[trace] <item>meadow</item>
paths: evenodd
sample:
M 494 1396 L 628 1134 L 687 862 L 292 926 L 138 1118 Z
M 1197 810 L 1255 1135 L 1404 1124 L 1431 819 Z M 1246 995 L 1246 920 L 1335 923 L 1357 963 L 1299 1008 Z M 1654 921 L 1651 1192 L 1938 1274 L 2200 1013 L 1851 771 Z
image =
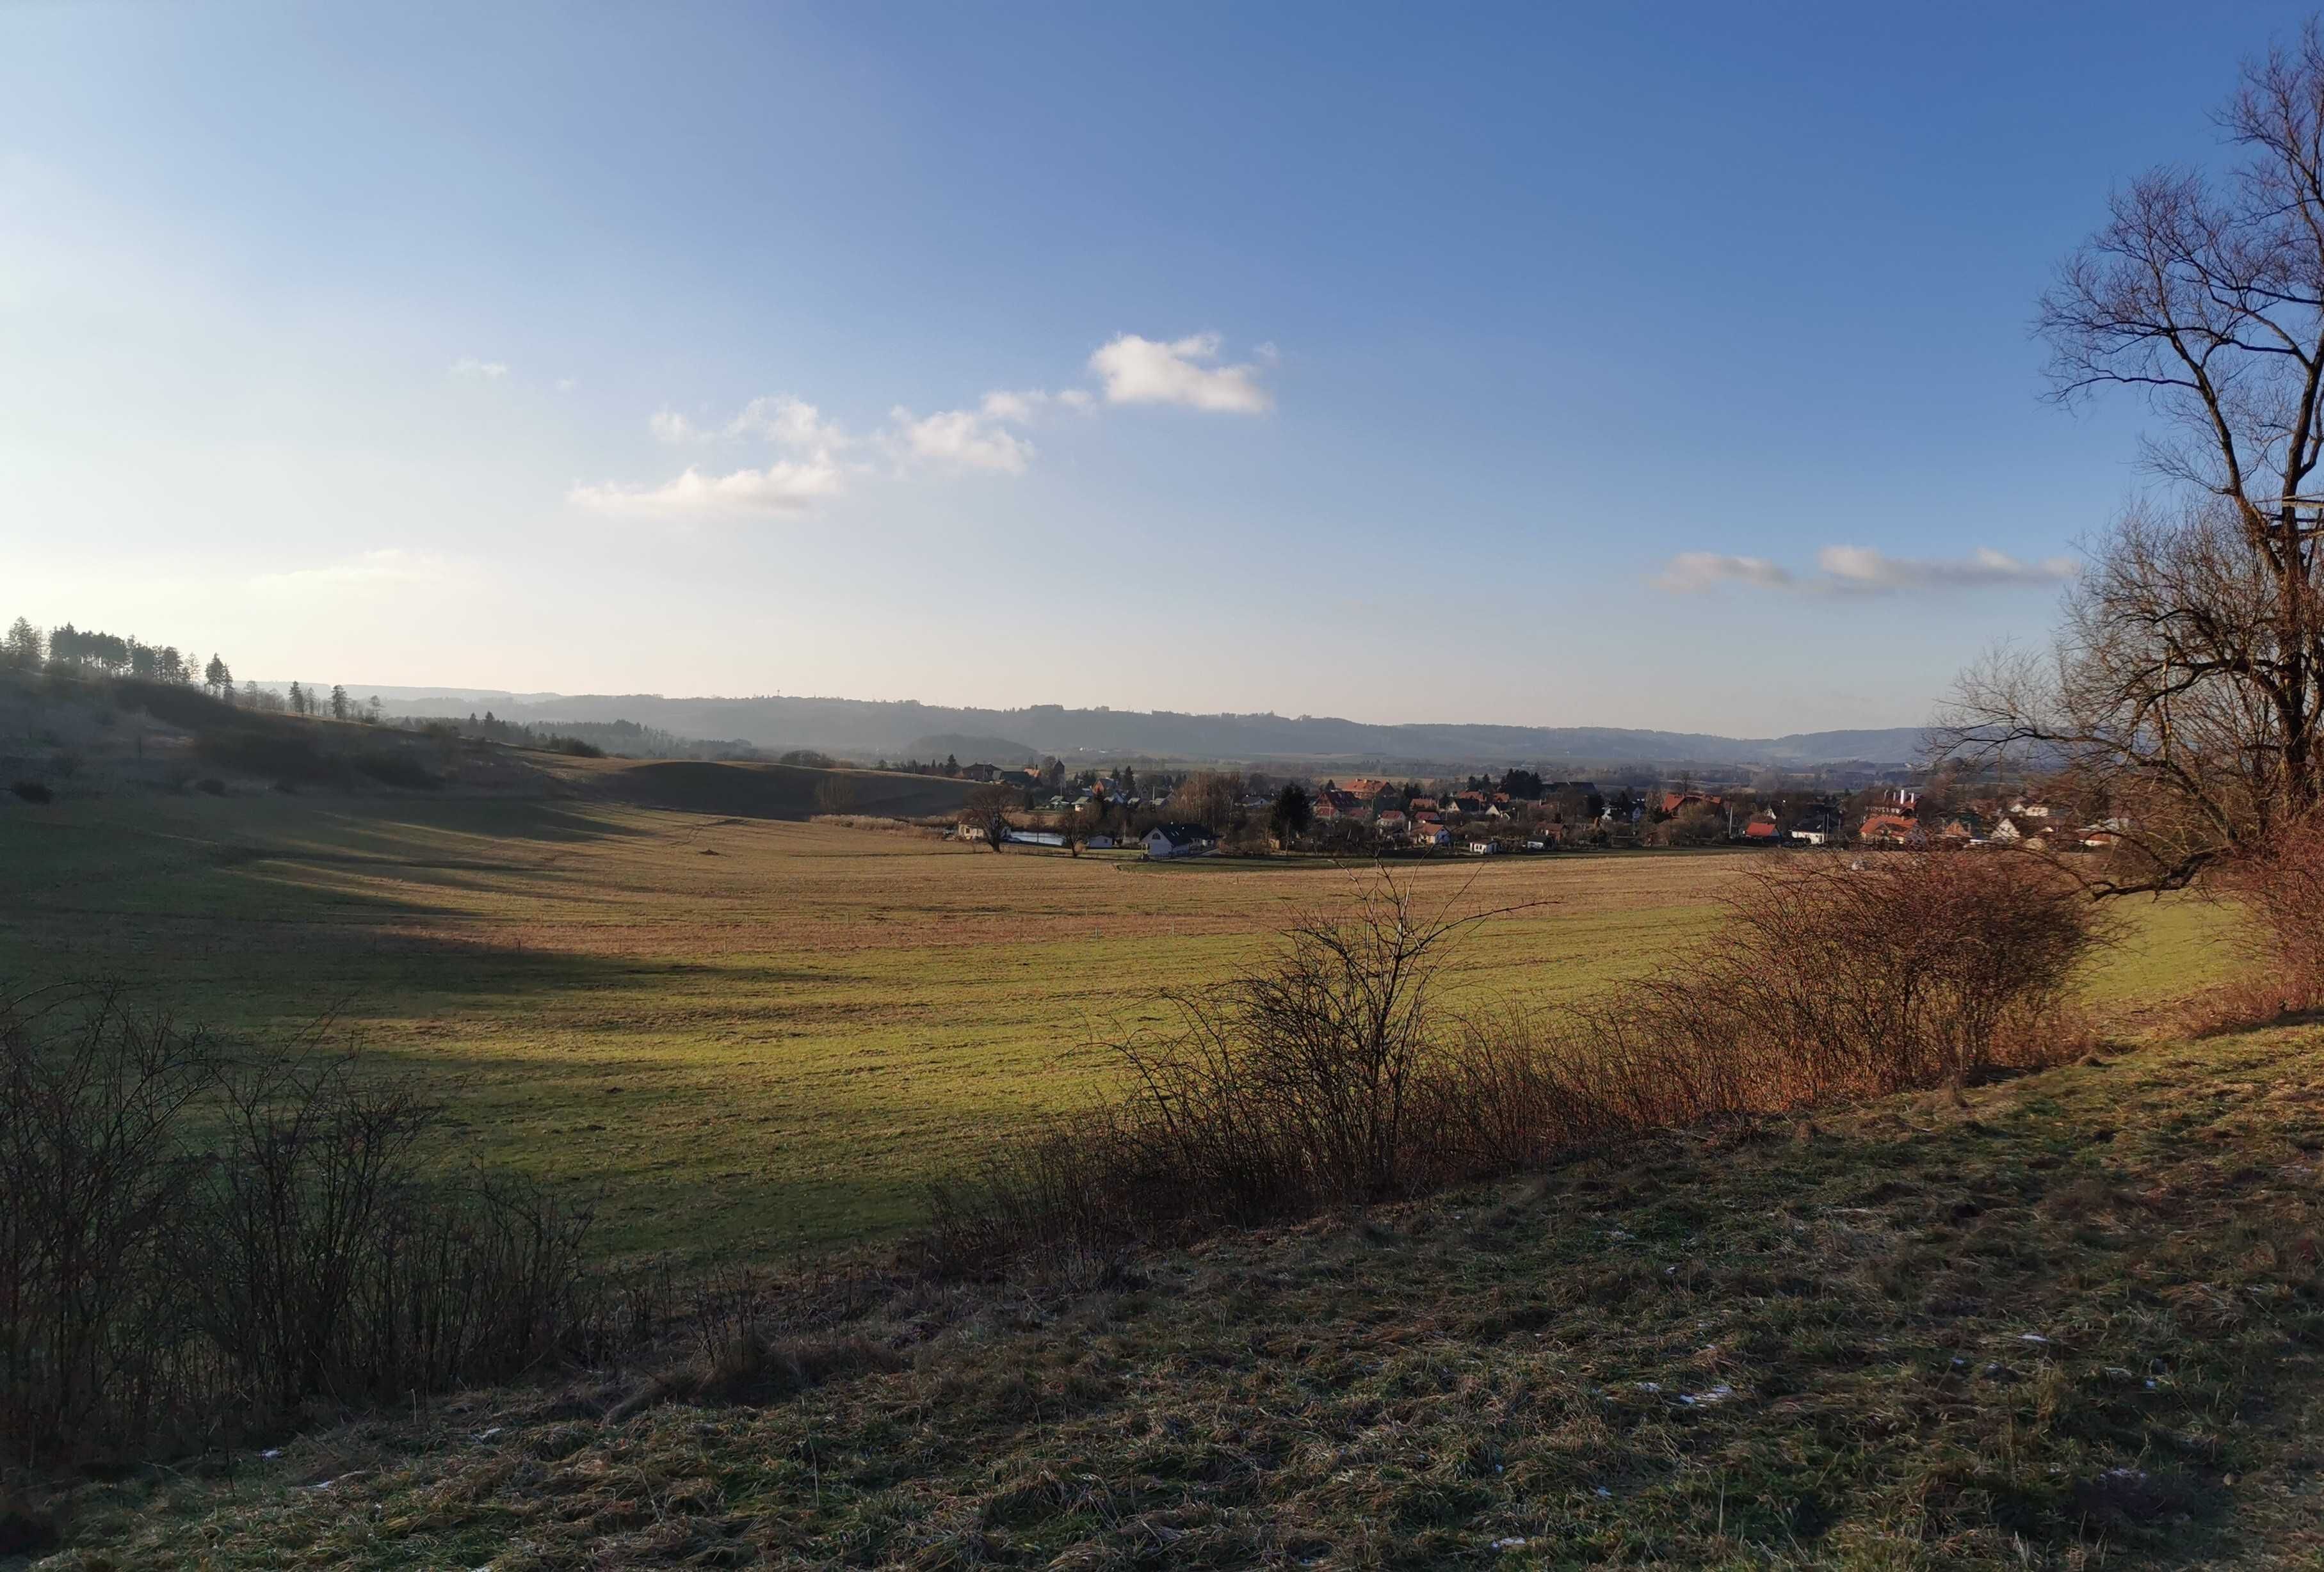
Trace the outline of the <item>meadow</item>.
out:
M 265 1052 L 319 1022 L 380 1067 L 420 1075 L 454 1112 L 445 1163 L 510 1166 L 601 1199 L 602 1247 L 613 1255 L 667 1250 L 686 1262 L 772 1258 L 898 1230 L 918 1218 L 927 1180 L 1106 1086 L 1109 1040 L 1167 1024 L 1167 990 L 1200 988 L 1258 956 L 1296 915 L 1348 901 L 1360 875 L 1313 860 L 1149 865 L 1123 855 L 982 850 L 910 834 L 549 797 L 174 797 L 134 794 L 0 812 L 0 859 L 11 896 L 0 913 L 0 992 L 68 981 L 124 983 L 142 999 Z M 1452 967 L 1453 1000 L 1477 1007 L 1576 998 L 1657 965 L 1717 919 L 1719 895 L 1754 853 L 1595 853 L 1408 866 L 1424 900 L 1499 914 L 1471 931 Z M 2088 994 L 2102 1014 L 2134 1020 L 2227 975 L 2221 909 L 2181 899 L 2126 909 L 2124 938 L 2091 972 Z

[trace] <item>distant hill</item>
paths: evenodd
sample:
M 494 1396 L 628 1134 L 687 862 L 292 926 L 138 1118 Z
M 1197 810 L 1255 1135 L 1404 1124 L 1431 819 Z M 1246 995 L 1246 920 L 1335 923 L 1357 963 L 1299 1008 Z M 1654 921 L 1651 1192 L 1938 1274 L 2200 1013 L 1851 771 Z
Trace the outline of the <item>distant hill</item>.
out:
M 1538 727 L 1437 722 L 1385 725 L 1327 717 L 1074 709 L 1051 704 L 1001 711 L 832 698 L 523 694 L 380 689 L 391 714 L 429 714 L 489 704 L 503 719 L 558 722 L 628 720 L 689 737 L 741 738 L 770 751 L 809 747 L 860 759 L 952 754 L 1010 764 L 1034 754 L 1334 763 L 1368 760 L 1393 766 L 1612 765 L 1910 765 L 1919 758 L 1923 733 L 1913 727 L 1800 733 L 1765 740 L 1607 727 Z
M 940 760 L 950 755 L 964 762 L 983 761 L 1003 765 L 1040 760 L 1039 751 L 1022 742 L 994 736 L 954 732 L 919 737 L 904 745 L 900 756 L 907 759 Z

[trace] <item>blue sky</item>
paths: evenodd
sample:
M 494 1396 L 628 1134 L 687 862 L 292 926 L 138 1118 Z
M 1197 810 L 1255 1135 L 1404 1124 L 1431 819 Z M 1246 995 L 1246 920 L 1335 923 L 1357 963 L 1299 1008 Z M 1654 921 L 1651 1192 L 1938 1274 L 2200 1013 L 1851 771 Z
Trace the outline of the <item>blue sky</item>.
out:
M 2209 115 L 2248 54 L 2305 14 L 2265 5 L 1858 7 L 76 6 L 0 9 L 0 615 L 97 625 L 225 653 L 259 677 L 586 691 L 770 693 L 1767 731 L 1914 722 L 1985 645 L 2044 635 L 2066 555 L 2141 488 L 2135 407 L 2051 408 L 2026 323 L 2055 260 L 2096 223 L 2109 187 L 2154 162 L 2218 157 Z

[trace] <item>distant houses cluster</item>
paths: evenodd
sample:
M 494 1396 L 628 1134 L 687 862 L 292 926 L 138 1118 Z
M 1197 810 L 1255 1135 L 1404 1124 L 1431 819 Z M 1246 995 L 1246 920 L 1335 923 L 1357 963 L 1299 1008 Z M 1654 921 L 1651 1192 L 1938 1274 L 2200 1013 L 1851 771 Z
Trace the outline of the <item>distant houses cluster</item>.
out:
M 1932 796 L 1921 786 L 1895 785 L 1839 793 L 1728 786 L 1708 790 L 1684 777 L 1674 786 L 1601 787 L 1593 781 L 1551 780 L 1520 768 L 1461 781 L 1398 781 L 1371 777 L 1291 782 L 1204 770 L 1179 776 L 1083 770 L 1068 781 L 1054 759 L 1040 768 L 972 764 L 956 768 L 962 777 L 1015 795 L 1028 828 L 1002 831 L 1013 841 L 1100 850 L 1137 849 L 1157 861 L 1228 851 L 1299 848 L 1369 853 L 1480 855 L 1547 851 L 1578 846 L 1925 847 L 1945 845 L 2103 850 L 2129 828 L 2116 818 L 2086 823 L 2034 794 L 1972 798 L 1951 782 Z M 988 818 L 964 832 L 977 839 L 992 833 Z

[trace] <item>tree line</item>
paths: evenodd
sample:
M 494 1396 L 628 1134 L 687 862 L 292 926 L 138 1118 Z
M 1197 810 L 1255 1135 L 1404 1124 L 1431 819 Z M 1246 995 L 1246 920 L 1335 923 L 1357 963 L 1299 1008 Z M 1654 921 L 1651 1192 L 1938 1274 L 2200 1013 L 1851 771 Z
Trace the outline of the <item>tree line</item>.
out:
M 375 723 L 383 718 L 383 705 L 377 694 L 359 702 L 341 685 L 333 685 L 327 694 L 320 687 L 294 681 L 281 693 L 245 681 L 238 690 L 229 664 L 214 650 L 205 663 L 174 645 L 152 645 L 134 637 L 78 628 L 69 621 L 46 630 L 19 615 L 0 638 L 0 669 L 143 681 L 205 689 L 219 700 L 255 711 Z

